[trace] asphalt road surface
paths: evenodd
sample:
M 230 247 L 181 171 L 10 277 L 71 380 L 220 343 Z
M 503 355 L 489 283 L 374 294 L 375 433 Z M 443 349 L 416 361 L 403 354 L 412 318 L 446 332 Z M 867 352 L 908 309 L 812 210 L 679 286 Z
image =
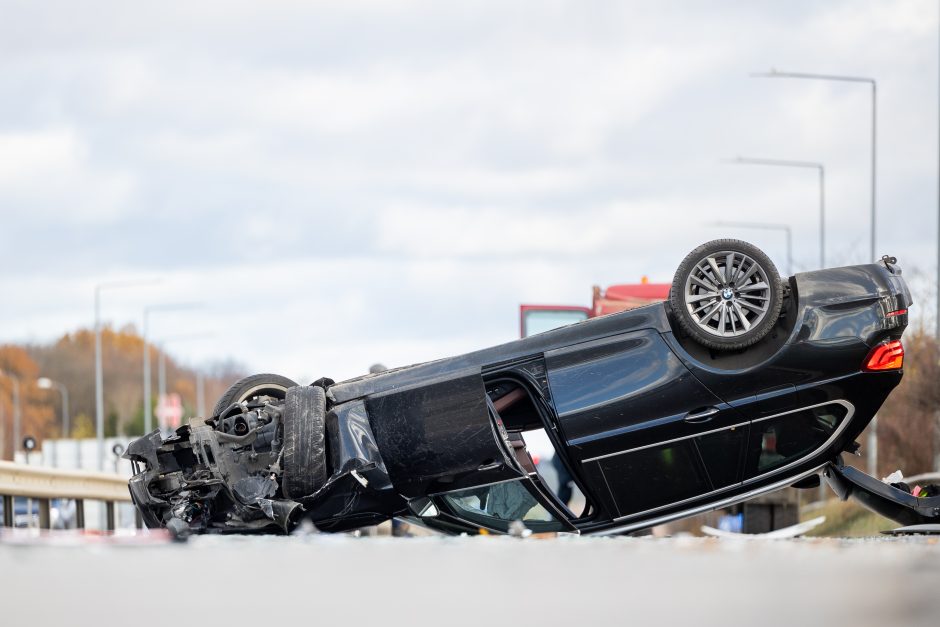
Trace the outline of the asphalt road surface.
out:
M 161 625 L 302 625 L 306 626 L 375 625 L 654 625 L 861 626 L 940 625 L 940 542 L 935 538 L 751 541 L 692 538 L 591 538 L 517 539 L 502 537 L 406 538 L 313 535 L 297 537 L 198 537 L 185 544 L 160 543 L 125 546 L 79 542 L 0 542 L 0 622 L 5 625 Z

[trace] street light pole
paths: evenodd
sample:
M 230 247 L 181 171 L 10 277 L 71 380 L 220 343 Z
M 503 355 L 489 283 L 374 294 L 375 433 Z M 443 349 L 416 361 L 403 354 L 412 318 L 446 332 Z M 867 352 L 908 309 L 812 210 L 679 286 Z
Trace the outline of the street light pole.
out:
M 164 347 L 162 345 L 159 347 L 158 370 L 158 398 L 162 399 L 165 398 L 166 392 L 166 361 L 165 357 L 166 355 Z
M 825 168 L 823 164 L 815 162 L 741 157 L 740 156 L 730 162 L 737 164 L 806 168 L 818 170 L 819 180 L 819 244 L 820 268 L 825 268 Z
M 177 303 L 173 304 L 146 306 L 143 313 L 143 379 L 144 401 L 144 434 L 151 433 L 153 420 L 152 413 L 152 384 L 150 350 L 150 344 L 148 338 L 149 315 L 154 312 L 161 312 L 196 308 L 202 306 L 201 303 Z
M 712 222 L 712 226 L 725 227 L 730 227 L 754 229 L 781 230 L 785 233 L 786 240 L 787 262 L 787 275 L 791 277 L 793 273 L 792 254 L 792 231 L 790 225 L 779 224 L 763 223 L 727 221 Z
M 0 369 L 0 376 L 4 376 L 11 380 L 12 386 L 13 416 L 13 457 L 15 462 L 16 452 L 21 443 L 21 422 L 22 418 L 21 413 L 20 381 L 17 376 Z
M 192 334 L 173 336 L 168 338 L 164 338 L 158 345 L 160 350 L 158 361 L 158 393 L 160 398 L 165 398 L 166 394 L 166 344 L 176 342 L 198 340 L 213 337 L 214 333 L 197 333 Z M 204 400 L 203 385 L 201 377 L 201 373 L 197 372 L 196 387 L 196 395 L 197 413 L 204 418 Z
M 938 204 L 937 221 L 937 261 L 935 301 L 936 310 L 935 329 L 935 342 L 937 363 L 940 364 L 940 172 L 938 172 L 937 200 Z M 940 404 L 934 410 L 934 471 L 940 471 Z M 938 116 L 938 160 L 940 158 L 940 116 Z M 940 80 L 938 80 L 938 98 L 940 98 Z M 940 79 L 940 71 L 938 71 L 938 79 Z M 940 54 L 937 59 L 940 61 Z M 940 63 L 937 68 L 940 70 Z M 940 159 L 938 165 L 940 167 Z
M 45 377 L 42 377 L 37 380 L 37 386 L 41 389 L 50 389 L 54 388 L 60 393 L 62 401 L 62 437 L 68 439 L 70 434 L 70 424 L 69 397 L 67 387 L 63 384 Z M 55 459 L 54 466 L 58 465 Z M 58 446 L 54 449 L 57 453 Z
M 60 394 L 62 401 L 62 409 L 61 413 L 62 419 L 62 438 L 68 438 L 70 434 L 70 423 L 69 400 L 68 390 L 66 386 L 60 382 L 54 381 L 46 377 L 42 377 L 37 380 L 37 386 L 41 389 L 56 389 Z
M 102 472 L 104 463 L 103 390 L 103 376 L 100 319 L 100 299 L 101 285 L 96 285 L 95 290 L 95 394 L 97 450 L 98 470 Z
M 196 409 L 197 415 L 204 418 L 206 417 L 205 410 L 205 399 L 204 376 L 201 370 L 197 370 L 196 377 Z
M 877 83 L 875 79 L 866 77 L 793 72 L 783 72 L 773 69 L 769 72 L 752 74 L 751 77 L 770 78 L 785 78 L 819 80 L 841 82 L 865 83 L 871 86 L 872 107 L 871 134 L 871 205 L 870 226 L 871 230 L 870 243 L 870 258 L 869 263 L 874 263 L 877 257 L 876 248 L 876 193 L 877 149 Z
M 103 378 L 100 309 L 100 295 L 102 290 L 141 286 L 157 283 L 158 279 L 119 281 L 100 283 L 95 286 L 95 397 L 96 419 L 97 465 L 99 471 L 104 471 L 105 448 L 104 441 L 104 413 Z
M 143 318 L 142 336 L 143 342 L 143 389 L 144 397 L 143 401 L 144 405 L 144 435 L 149 434 L 152 430 L 151 384 L 152 386 L 151 375 L 150 348 L 148 338 L 148 315 L 149 311 L 145 307 Z

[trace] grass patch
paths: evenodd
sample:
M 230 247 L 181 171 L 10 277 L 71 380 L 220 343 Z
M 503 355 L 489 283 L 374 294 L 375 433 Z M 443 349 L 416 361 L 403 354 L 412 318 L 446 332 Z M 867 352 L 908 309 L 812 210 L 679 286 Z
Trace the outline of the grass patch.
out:
M 826 521 L 805 535 L 812 537 L 853 537 L 879 535 L 881 531 L 892 529 L 898 527 L 897 523 L 872 512 L 852 501 L 841 501 L 837 499 L 828 499 L 822 507 L 810 509 L 804 507 L 801 511 L 801 522 L 825 515 Z

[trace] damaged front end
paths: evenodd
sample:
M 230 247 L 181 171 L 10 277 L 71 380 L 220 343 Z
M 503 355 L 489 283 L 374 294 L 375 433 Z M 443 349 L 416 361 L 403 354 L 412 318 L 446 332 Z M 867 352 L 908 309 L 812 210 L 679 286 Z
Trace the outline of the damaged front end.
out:
M 323 481 L 312 485 L 309 495 L 287 495 L 284 468 L 290 466 L 297 449 L 285 444 L 285 421 L 309 419 L 304 415 L 291 416 L 283 399 L 265 396 L 235 403 L 210 419 L 195 418 L 164 439 L 157 430 L 131 443 L 124 456 L 132 462 L 134 473 L 129 482 L 130 494 L 148 528 L 166 527 L 178 537 L 194 533 L 289 533 L 307 515 L 320 530 L 339 531 L 383 522 L 407 506 L 393 489 L 377 449 L 361 403 L 353 403 L 327 415 L 328 428 L 322 436 L 330 453 Z
M 283 405 L 278 406 L 267 400 L 235 405 L 220 416 L 206 420 L 195 418 L 164 440 L 158 430 L 131 443 L 124 456 L 132 462 L 134 474 L 129 483 L 132 498 L 148 527 L 166 527 L 177 533 L 215 531 L 219 532 L 290 531 L 302 518 L 303 506 L 298 501 L 285 498 L 280 488 L 280 463 L 283 447 L 281 426 Z

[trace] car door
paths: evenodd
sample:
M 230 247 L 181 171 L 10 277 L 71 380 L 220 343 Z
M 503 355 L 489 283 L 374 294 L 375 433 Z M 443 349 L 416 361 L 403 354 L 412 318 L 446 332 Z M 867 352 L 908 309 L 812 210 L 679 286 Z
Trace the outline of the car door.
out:
M 614 519 L 628 518 L 676 505 L 740 483 L 748 426 L 739 413 L 704 387 L 672 352 L 656 330 L 640 330 L 550 351 L 545 354 L 550 389 L 560 428 L 573 464 L 579 469 L 595 498 Z

